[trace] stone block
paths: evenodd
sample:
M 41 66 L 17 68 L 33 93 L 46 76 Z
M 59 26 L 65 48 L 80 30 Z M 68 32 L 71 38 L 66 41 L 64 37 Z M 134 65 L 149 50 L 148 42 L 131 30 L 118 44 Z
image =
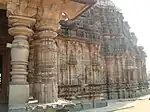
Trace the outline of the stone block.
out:
M 29 85 L 10 85 L 9 88 L 9 106 L 18 105 L 27 103 L 29 98 Z
M 7 112 L 29 112 L 25 109 L 19 108 L 21 109 L 9 109 L 9 111 Z
M 110 93 L 111 99 L 117 99 L 118 97 L 117 92 L 112 92 Z
M 108 94 L 106 93 L 102 94 L 105 96 L 103 97 L 107 99 L 108 98 Z
M 90 103 L 84 103 L 83 106 L 84 109 L 91 109 L 92 108 L 92 104 Z
M 8 112 L 32 112 L 32 109 L 28 107 L 28 106 L 24 104 L 25 105 L 21 104 L 23 105 L 10 105 L 9 108 Z
M 125 98 L 128 98 L 129 97 L 129 93 L 126 89 L 125 94 Z
M 81 109 L 85 109 L 84 108 L 82 103 L 78 104 L 74 107 L 74 109 L 72 110 L 78 111 L 83 110 Z
M 97 104 L 95 105 L 96 107 L 94 108 L 106 107 L 108 105 L 107 102 L 108 101 L 100 101 L 95 103 Z

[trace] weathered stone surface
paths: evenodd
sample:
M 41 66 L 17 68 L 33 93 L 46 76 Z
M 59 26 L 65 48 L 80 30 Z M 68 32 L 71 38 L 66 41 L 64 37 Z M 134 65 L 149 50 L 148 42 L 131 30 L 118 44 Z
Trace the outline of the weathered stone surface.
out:
M 11 105 L 24 104 L 28 102 L 29 94 L 29 85 L 10 85 L 9 90 L 9 103 L 10 107 Z

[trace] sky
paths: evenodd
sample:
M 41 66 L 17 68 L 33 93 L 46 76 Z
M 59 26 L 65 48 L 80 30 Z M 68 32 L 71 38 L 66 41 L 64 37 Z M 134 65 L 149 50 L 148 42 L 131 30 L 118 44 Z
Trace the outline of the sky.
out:
M 146 52 L 148 57 L 147 58 L 147 71 L 150 71 L 150 0 L 112 0 L 118 8 L 120 8 L 122 13 L 123 13 L 125 20 L 128 21 L 129 24 L 131 28 L 131 31 L 133 31 L 137 37 L 138 41 L 138 45 L 140 45 L 144 46 L 144 48 Z

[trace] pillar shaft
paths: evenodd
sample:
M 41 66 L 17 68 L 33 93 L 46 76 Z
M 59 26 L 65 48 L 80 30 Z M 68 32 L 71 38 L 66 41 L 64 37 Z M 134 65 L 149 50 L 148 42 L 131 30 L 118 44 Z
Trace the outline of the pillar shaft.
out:
M 35 20 L 31 18 L 24 17 L 18 16 L 9 16 L 9 23 L 13 24 L 11 28 L 9 28 L 9 35 L 10 33 L 13 37 L 14 35 L 14 39 L 12 43 L 11 55 L 11 59 L 12 71 L 9 73 L 12 75 L 11 80 L 11 84 L 17 85 L 18 84 L 27 84 L 27 74 L 28 76 L 27 67 L 28 63 L 29 49 L 29 44 L 27 40 L 33 33 L 33 32 L 29 27 L 28 29 L 28 25 L 29 25 L 36 21 Z M 26 24 L 22 25 L 22 24 L 25 20 Z M 16 21 L 18 22 L 15 22 Z
M 57 95 L 58 91 L 57 90 L 56 73 L 57 68 L 56 63 L 57 55 L 56 51 L 56 47 L 55 43 L 53 39 L 48 37 L 43 37 L 45 38 L 39 38 L 36 42 L 36 61 L 35 76 L 37 80 L 36 79 L 34 91 L 35 93 L 35 99 L 39 99 L 37 100 L 41 103 L 48 103 L 53 102 L 57 100 Z M 44 35 L 44 32 L 43 33 Z
M 61 15 L 61 9 L 60 5 L 56 4 L 52 4 L 49 6 L 44 7 L 46 6 L 43 4 L 42 3 L 40 8 L 39 6 L 38 12 L 36 28 L 37 33 L 36 42 L 36 64 L 35 75 L 37 80 L 34 86 L 35 86 L 34 91 L 34 96 L 39 102 L 40 103 L 49 103 L 57 101 L 58 97 L 58 92 L 57 79 L 56 75 L 57 77 L 57 64 L 56 66 L 57 58 L 56 44 L 54 40 L 54 39 L 57 35 L 57 31 L 60 27 L 59 23 Z M 55 10 L 57 11 L 52 11 Z

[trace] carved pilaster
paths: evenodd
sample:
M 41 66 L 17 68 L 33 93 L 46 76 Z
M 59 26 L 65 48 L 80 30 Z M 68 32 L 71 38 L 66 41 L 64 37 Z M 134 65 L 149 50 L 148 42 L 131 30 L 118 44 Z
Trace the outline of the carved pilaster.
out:
M 76 57 L 73 52 L 72 50 L 71 50 L 69 58 L 69 65 L 75 65 L 73 66 L 77 65 L 77 61 Z
M 78 63 L 76 58 L 75 51 L 74 53 L 72 49 L 70 52 L 68 64 L 69 64 L 69 78 L 70 84 L 78 84 L 77 78 L 76 75 L 76 71 L 77 67 L 76 69 Z M 75 49 L 74 48 L 74 50 L 75 50 Z
M 112 56 L 106 56 L 105 59 L 106 63 L 107 75 L 107 79 L 108 83 L 112 83 L 114 79 L 113 80 L 114 68 L 114 57 Z
M 35 51 L 34 46 L 35 41 L 33 37 L 29 39 L 29 43 L 30 47 L 29 52 L 29 58 L 28 69 L 29 75 L 28 75 L 29 89 L 29 95 L 32 96 L 33 96 L 33 91 L 34 77 L 35 73 L 34 75 L 34 66 L 35 62 L 34 51 Z
M 38 81 L 35 85 L 35 91 L 34 89 L 35 94 L 34 97 L 41 103 L 49 103 L 57 101 L 58 97 L 58 93 L 57 78 L 56 71 L 57 73 L 57 54 L 56 49 L 57 47 L 55 42 L 54 39 L 57 35 L 57 31 L 60 27 L 59 23 L 61 12 L 61 6 L 58 4 L 50 4 L 45 1 L 43 1 L 41 5 L 42 6 L 38 8 L 37 20 L 36 29 L 37 33 L 36 44 L 36 67 L 35 71 L 36 73 L 36 77 L 38 80 Z
M 94 68 L 100 65 L 100 63 L 98 59 L 98 57 L 94 52 L 91 60 L 92 62 L 91 61 L 92 64 L 93 69 Z

